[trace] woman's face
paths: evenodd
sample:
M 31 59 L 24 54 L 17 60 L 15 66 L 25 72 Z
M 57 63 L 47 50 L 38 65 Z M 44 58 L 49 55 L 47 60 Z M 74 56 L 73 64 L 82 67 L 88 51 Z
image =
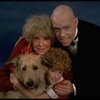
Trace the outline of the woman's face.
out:
M 42 36 L 35 36 L 32 42 L 33 48 L 36 53 L 40 55 L 44 54 L 45 53 L 50 49 L 51 45 L 51 39 L 49 37 L 41 35 Z

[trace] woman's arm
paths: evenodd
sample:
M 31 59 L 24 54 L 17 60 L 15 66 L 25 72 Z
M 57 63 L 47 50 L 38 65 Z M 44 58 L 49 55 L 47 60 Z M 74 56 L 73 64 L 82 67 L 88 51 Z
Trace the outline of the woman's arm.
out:
M 0 72 L 0 91 L 8 91 L 13 89 L 13 86 L 9 79 L 9 77 L 11 72 L 10 68 L 13 66 L 10 64 L 6 64 L 6 63 L 1 67 Z M 8 60 L 12 58 L 18 54 L 22 53 L 21 52 L 21 49 L 25 47 L 26 45 L 27 47 L 27 43 L 24 38 L 20 38 L 15 46 L 12 51 L 8 59 Z
M 0 70 L 0 91 L 1 91 L 5 92 L 13 89 L 13 86 L 9 79 L 10 71 L 10 66 L 12 65 L 5 64 Z

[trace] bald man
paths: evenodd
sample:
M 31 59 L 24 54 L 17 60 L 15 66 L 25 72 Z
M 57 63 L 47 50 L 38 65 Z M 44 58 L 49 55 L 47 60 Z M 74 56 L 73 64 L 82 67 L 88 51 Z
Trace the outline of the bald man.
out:
M 73 98 L 82 99 L 95 99 L 100 98 L 99 92 L 96 91 L 100 91 L 100 82 L 98 82 L 100 79 L 100 77 L 98 80 L 98 76 L 100 76 L 99 71 L 99 65 L 100 65 L 96 58 L 100 57 L 98 56 L 99 50 L 97 49 L 99 44 L 98 44 L 99 42 L 98 41 L 100 40 L 98 35 L 100 34 L 100 27 L 91 23 L 78 19 L 75 15 L 73 11 L 69 6 L 65 5 L 60 5 L 56 7 L 52 13 L 51 18 L 53 25 L 54 31 L 57 38 L 56 42 L 54 46 L 61 48 L 68 51 L 72 59 L 73 63 L 72 65 L 74 76 L 73 82 L 74 82 L 77 92 L 76 96 Z M 67 85 L 66 83 L 66 87 L 68 87 Z M 70 84 L 69 88 L 71 86 Z M 67 94 L 67 89 L 66 92 Z M 91 52 L 92 50 L 92 54 Z M 63 91 L 63 88 L 62 89 Z

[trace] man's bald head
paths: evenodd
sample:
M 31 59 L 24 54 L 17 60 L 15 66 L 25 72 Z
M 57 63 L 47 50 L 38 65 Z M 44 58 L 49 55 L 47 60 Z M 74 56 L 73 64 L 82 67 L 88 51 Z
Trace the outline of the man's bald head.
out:
M 74 12 L 73 11 L 69 6 L 65 5 L 60 5 L 56 7 L 52 13 L 51 18 L 53 20 L 55 20 L 57 17 L 58 21 L 59 19 L 68 18 L 66 19 L 70 18 L 73 19 L 71 18 L 75 18 Z
M 57 38 L 63 46 L 67 46 L 71 44 L 71 43 L 74 39 L 75 37 L 78 24 L 78 20 L 75 16 L 73 11 L 69 6 L 65 5 L 60 5 L 56 7 L 52 13 L 51 18 L 54 30 L 55 33 Z

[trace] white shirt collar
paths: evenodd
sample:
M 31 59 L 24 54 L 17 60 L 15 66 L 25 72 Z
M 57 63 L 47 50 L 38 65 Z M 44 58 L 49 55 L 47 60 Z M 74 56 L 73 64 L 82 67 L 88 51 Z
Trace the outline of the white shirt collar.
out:
M 76 30 L 74 38 L 75 40 L 75 36 L 76 37 L 78 33 L 78 29 L 76 27 Z
M 73 42 L 77 43 L 78 40 L 78 37 L 76 38 L 76 37 L 78 33 L 78 29 L 76 28 L 75 36 Z M 75 38 L 76 38 L 76 39 Z

